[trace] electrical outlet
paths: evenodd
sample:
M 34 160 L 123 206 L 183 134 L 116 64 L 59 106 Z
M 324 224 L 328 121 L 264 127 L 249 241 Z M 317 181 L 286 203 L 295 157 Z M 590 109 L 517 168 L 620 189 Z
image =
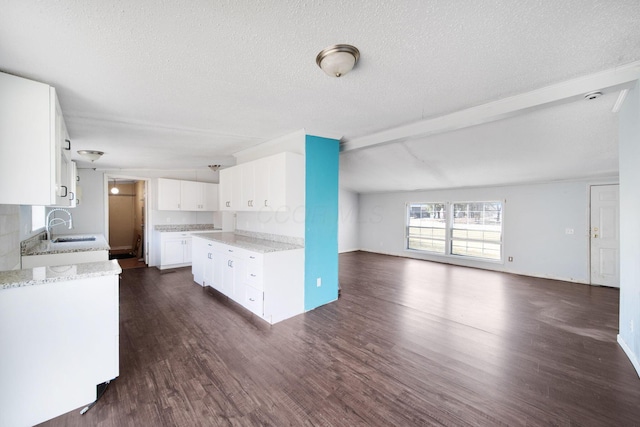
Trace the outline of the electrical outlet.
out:
M 511 256 L 508 257 L 508 262 L 513 262 L 513 257 Z
M 322 281 L 320 277 L 318 278 L 317 278 L 316 282 L 316 286 L 319 287 L 321 287 Z
M 574 233 L 574 229 L 572 228 L 566 228 L 565 230 L 565 234 L 568 235 L 573 235 Z

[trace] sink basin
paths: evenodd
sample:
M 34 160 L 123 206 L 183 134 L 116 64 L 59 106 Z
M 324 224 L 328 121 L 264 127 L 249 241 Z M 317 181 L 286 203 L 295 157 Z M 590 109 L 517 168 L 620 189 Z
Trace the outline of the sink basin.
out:
M 93 236 L 79 236 L 77 237 L 62 237 L 52 240 L 53 243 L 61 243 L 76 242 L 95 241 L 97 237 Z

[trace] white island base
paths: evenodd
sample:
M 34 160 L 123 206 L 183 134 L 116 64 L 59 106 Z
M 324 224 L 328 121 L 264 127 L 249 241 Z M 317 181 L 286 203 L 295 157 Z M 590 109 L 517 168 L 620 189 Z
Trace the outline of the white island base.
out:
M 52 267 L 41 267 L 56 275 L 54 270 L 68 268 L 75 278 L 65 280 L 63 276 L 55 281 L 31 284 L 0 289 L 0 340 L 2 349 L 0 353 L 0 426 L 25 426 L 37 424 L 88 404 L 96 400 L 98 384 L 111 380 L 119 375 L 119 355 L 118 308 L 119 302 L 118 279 L 119 268 L 108 275 L 93 277 L 81 277 L 84 266 L 108 265 L 112 262 L 81 264 L 72 266 Z M 34 282 L 38 281 L 39 270 L 34 269 Z

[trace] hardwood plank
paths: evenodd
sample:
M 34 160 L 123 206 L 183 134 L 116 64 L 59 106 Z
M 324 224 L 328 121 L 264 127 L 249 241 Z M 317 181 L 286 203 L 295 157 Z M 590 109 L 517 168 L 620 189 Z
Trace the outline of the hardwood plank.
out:
M 188 267 L 166 275 L 153 268 L 125 270 L 122 275 L 120 309 L 121 373 L 94 408 L 82 417 L 76 410 L 43 424 L 51 426 L 99 425 L 246 426 L 262 425 L 287 426 L 453 425 L 457 426 L 540 425 L 637 425 L 640 419 L 640 381 L 617 342 L 619 290 L 480 270 L 362 252 L 340 254 L 340 300 L 271 327 L 215 291 L 194 284 Z

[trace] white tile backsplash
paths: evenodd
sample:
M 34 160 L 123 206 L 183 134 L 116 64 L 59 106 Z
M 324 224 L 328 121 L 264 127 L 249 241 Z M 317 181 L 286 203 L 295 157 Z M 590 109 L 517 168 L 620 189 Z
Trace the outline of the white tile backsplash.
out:
M 0 271 L 11 270 L 19 268 L 20 264 L 20 226 L 19 205 L 0 205 Z

